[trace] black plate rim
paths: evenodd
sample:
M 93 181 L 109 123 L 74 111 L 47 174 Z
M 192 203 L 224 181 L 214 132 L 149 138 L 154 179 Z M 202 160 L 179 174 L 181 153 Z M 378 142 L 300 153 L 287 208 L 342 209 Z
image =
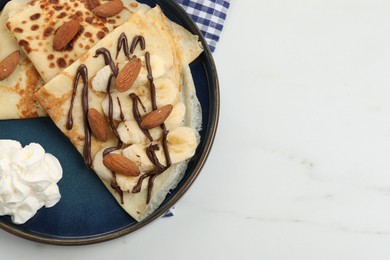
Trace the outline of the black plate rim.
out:
M 187 13 L 176 1 L 164 0 L 154 0 L 154 2 L 162 7 L 162 9 L 167 9 L 171 10 L 179 16 L 185 18 L 189 30 L 199 36 L 199 38 L 204 48 L 204 54 L 210 65 L 210 74 L 211 74 L 214 87 L 212 91 L 215 98 L 215 103 L 213 107 L 210 107 L 209 118 L 210 125 L 208 130 L 209 132 L 206 136 L 205 147 L 201 154 L 197 163 L 187 179 L 178 189 L 175 195 L 163 206 L 159 208 L 150 216 L 146 219 L 133 226 L 128 227 L 115 231 L 90 237 L 79 237 L 62 239 L 50 237 L 42 235 L 26 233 L 12 226 L 10 226 L 4 223 L 0 223 L 0 228 L 7 232 L 22 238 L 36 242 L 47 244 L 56 245 L 72 246 L 73 245 L 86 245 L 99 243 L 111 240 L 126 235 L 142 228 L 159 218 L 173 206 L 177 203 L 177 202 L 187 191 L 199 175 L 210 153 L 216 134 L 219 120 L 220 106 L 220 98 L 219 83 L 216 66 L 213 57 L 206 41 L 202 33 Z

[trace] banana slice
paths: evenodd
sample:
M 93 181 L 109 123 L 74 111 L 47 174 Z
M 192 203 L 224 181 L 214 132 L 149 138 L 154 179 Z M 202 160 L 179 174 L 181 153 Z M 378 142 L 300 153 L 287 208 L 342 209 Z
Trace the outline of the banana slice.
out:
M 156 80 L 155 79 L 154 83 L 156 90 L 156 99 L 157 107 L 161 107 L 168 104 L 174 104 L 178 96 L 178 88 L 173 81 L 167 78 L 160 78 Z
M 154 169 L 154 166 L 148 157 L 146 153 L 146 149 L 147 145 L 145 144 L 133 144 L 123 150 L 123 155 L 134 162 L 138 165 L 141 172 L 147 172 Z M 162 148 L 160 146 L 160 149 L 156 151 L 155 152 L 161 164 L 165 164 L 166 163 Z
M 134 119 L 132 107 L 132 102 L 131 98 L 123 93 L 117 92 L 111 93 L 111 94 L 113 105 L 113 119 L 119 121 L 121 121 L 120 112 L 120 106 L 122 109 L 123 114 L 125 120 L 132 120 Z M 102 101 L 101 106 L 102 104 L 103 111 L 104 113 L 108 118 L 109 114 L 109 96 L 107 95 Z M 118 97 L 120 101 L 120 105 L 119 107 Z
M 166 61 L 159 56 L 157 55 L 150 55 L 150 62 L 153 76 L 154 80 L 164 75 L 165 73 L 171 69 L 171 64 Z M 147 70 L 146 66 L 145 57 L 143 56 L 141 57 L 140 57 L 142 61 L 142 67 L 139 76 L 139 78 L 147 78 Z
M 182 125 L 183 123 L 184 117 L 186 110 L 186 106 L 182 103 L 178 103 L 174 105 L 170 115 L 169 116 L 165 121 L 165 125 L 168 130 L 173 129 Z
M 154 83 L 156 91 L 156 98 L 157 108 L 168 104 L 174 104 L 176 99 L 178 98 L 178 88 L 173 81 L 167 78 L 161 78 L 154 80 Z M 145 84 L 136 88 L 131 88 L 131 92 L 132 92 L 139 96 L 140 99 L 148 112 L 152 111 L 151 110 L 150 91 L 149 84 Z
M 167 136 L 168 148 L 170 157 L 173 164 L 178 163 L 187 159 L 193 156 L 195 152 L 198 142 L 195 133 L 193 129 L 188 127 L 177 127 L 169 131 Z M 146 172 L 152 170 L 154 166 L 148 157 L 146 153 L 146 147 L 150 144 L 133 144 L 123 150 L 122 155 L 135 162 L 139 165 L 141 172 Z M 158 142 L 160 149 L 155 151 L 156 155 L 162 165 L 166 164 L 165 156 L 162 148 L 161 141 Z
M 109 78 L 112 74 L 111 67 L 108 65 L 98 71 L 94 77 L 93 77 L 91 82 L 92 86 L 92 89 L 98 92 L 103 92 L 105 93 L 107 89 L 107 85 Z M 112 80 L 111 84 L 113 84 L 114 80 Z
M 127 191 L 131 192 L 131 191 L 136 184 L 137 184 L 139 177 L 126 176 L 119 174 L 117 174 L 116 177 L 116 181 L 122 191 Z
M 149 140 L 146 136 L 142 131 L 135 120 L 128 120 L 130 121 L 125 121 L 120 123 L 117 128 L 121 141 L 126 144 L 144 144 L 149 142 Z M 154 140 L 158 140 L 162 135 L 162 131 L 161 129 L 156 127 L 157 128 L 150 129 L 149 132 Z
M 198 143 L 195 132 L 192 128 L 186 127 L 181 126 L 170 130 L 167 136 L 168 147 L 172 163 L 177 163 L 185 160 L 193 156 L 195 153 L 196 148 Z
M 93 168 L 98 175 L 101 179 L 107 182 L 111 182 L 112 178 L 112 173 L 103 163 L 103 155 L 102 155 L 105 148 L 103 148 L 98 152 L 94 158 L 93 163 Z

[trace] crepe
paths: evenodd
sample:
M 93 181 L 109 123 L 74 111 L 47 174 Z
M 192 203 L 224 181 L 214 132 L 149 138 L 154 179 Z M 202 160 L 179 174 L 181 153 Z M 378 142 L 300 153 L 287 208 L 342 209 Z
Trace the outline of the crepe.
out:
M 35 67 L 45 82 L 47 82 L 72 63 L 116 27 L 124 22 L 135 12 L 147 7 L 134 1 L 123 1 L 124 5 L 124 9 L 115 17 L 103 18 L 94 15 L 91 11 L 93 3 L 97 4 L 100 0 L 85 0 L 81 1 L 77 0 L 34 0 L 29 2 L 27 7 L 10 17 L 6 25 L 13 34 L 21 47 L 33 63 Z M 81 25 L 79 32 L 69 45 L 63 51 L 54 51 L 52 47 L 53 39 L 56 30 L 64 23 L 72 19 L 79 20 Z
M 0 101 L 1 105 L 0 112 L 0 119 L 6 119 L 27 118 L 44 116 L 45 112 L 33 98 L 33 93 L 44 83 L 36 70 L 26 55 L 22 52 L 20 52 L 20 58 L 17 67 L 9 77 L 0 81 Z M 0 37 L 1 41 L 0 56 L 0 60 L 2 60 L 7 56 L 13 52 L 20 49 L 18 44 L 11 33 L 6 27 L 5 23 L 10 15 L 19 10 L 21 10 L 27 6 L 27 0 L 14 0 L 6 4 L 0 16 Z
M 182 178 L 189 158 L 193 156 L 199 141 L 199 131 L 201 127 L 201 110 L 196 94 L 188 63 L 197 57 L 203 50 L 197 38 L 181 27 L 174 31 L 172 23 L 164 16 L 160 8 L 157 6 L 149 11 L 139 11 L 96 44 L 76 61 L 45 85 L 36 93 L 36 97 L 57 126 L 71 141 L 84 158 L 87 165 L 92 167 L 107 188 L 126 212 L 138 221 L 147 217 L 161 204 L 169 190 L 173 189 Z M 164 107 L 171 106 L 172 111 L 161 125 L 148 130 L 150 138 L 139 125 L 134 107 L 143 116 L 148 115 Z M 115 170 L 103 161 L 112 154 L 122 156 L 133 162 L 140 171 L 140 176 L 128 176 L 119 170 Z M 141 62 L 142 66 L 138 76 L 130 89 L 120 92 L 114 89 L 119 85 L 117 80 L 128 65 L 136 61 Z M 104 128 L 109 130 L 107 140 L 101 141 L 94 130 L 89 142 L 89 130 L 100 124 L 111 125 Z M 131 54 L 125 55 L 125 47 L 138 39 L 139 40 Z M 90 120 L 89 115 L 92 108 L 105 118 Z M 128 40 L 128 44 L 124 44 L 117 56 L 117 47 L 124 34 Z M 156 95 L 156 105 L 151 102 L 152 92 L 150 87 L 155 85 Z M 164 171 L 152 176 L 151 172 L 163 168 Z M 115 85 L 108 80 L 114 74 Z M 143 49 L 140 37 L 144 39 L 145 45 Z M 116 147 L 106 154 L 107 148 Z M 115 166 L 122 167 L 126 163 L 120 163 Z M 106 56 L 109 52 L 113 62 Z M 109 87 L 109 94 L 104 90 Z M 73 96 L 74 83 L 76 88 Z M 75 81 L 77 74 L 79 81 Z

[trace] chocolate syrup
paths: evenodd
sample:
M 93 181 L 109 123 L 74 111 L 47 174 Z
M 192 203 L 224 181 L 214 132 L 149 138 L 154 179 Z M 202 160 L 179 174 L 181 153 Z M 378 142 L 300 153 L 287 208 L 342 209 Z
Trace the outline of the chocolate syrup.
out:
M 163 130 L 162 144 L 164 153 L 166 160 L 166 166 L 163 166 L 159 161 L 155 153 L 155 150 L 158 150 L 158 145 L 151 145 L 147 147 L 146 152 L 148 157 L 155 166 L 156 168 L 148 172 L 141 176 L 140 177 L 137 183 L 133 188 L 132 193 L 137 193 L 141 191 L 142 184 L 144 179 L 149 178 L 147 188 L 147 198 L 146 203 L 148 204 L 150 202 L 152 190 L 154 185 L 154 181 L 157 176 L 161 174 L 171 166 L 171 160 L 169 154 L 167 143 L 167 139 L 166 139 L 168 132 L 165 128 L 165 124 Z
M 132 43 L 130 47 L 130 53 L 133 54 L 135 49 L 139 43 L 141 50 L 144 50 L 145 48 L 145 40 L 143 36 L 138 35 L 133 38 Z
M 116 174 L 115 173 L 111 173 L 113 174 L 113 177 L 110 184 L 111 188 L 112 188 L 117 192 L 118 192 L 119 195 L 121 200 L 121 204 L 123 204 L 124 203 L 123 198 L 123 192 L 117 182 L 116 178 Z
M 150 54 L 151 53 L 147 52 L 145 54 L 145 60 L 147 71 L 147 78 L 149 82 L 150 87 L 151 101 L 152 105 L 152 109 L 155 110 L 157 109 L 156 98 L 156 94 L 154 82 L 150 60 Z
M 100 48 L 98 49 L 97 49 L 94 57 L 96 58 L 97 57 L 100 55 L 103 55 L 105 63 L 105 65 L 110 65 L 110 67 L 115 77 L 116 76 L 118 75 L 118 69 L 116 65 L 115 67 L 115 64 L 112 59 L 111 54 L 106 48 Z
M 116 57 L 117 59 L 122 47 L 125 55 L 129 60 L 130 58 L 130 53 L 128 43 L 127 37 L 126 37 L 125 33 L 123 33 L 119 36 L 117 46 L 117 50 Z
M 115 136 L 118 140 L 117 146 L 113 147 L 106 148 L 103 152 L 103 157 L 111 152 L 116 150 L 121 149 L 123 143 L 120 138 L 119 134 L 114 124 L 113 115 L 113 102 L 112 97 L 110 93 L 111 80 L 112 80 L 113 75 L 111 75 L 107 83 L 106 93 L 107 93 L 109 100 L 109 113 L 108 119 L 109 117 L 109 123 L 110 127 L 113 132 Z
M 75 98 L 80 77 L 81 77 L 83 82 L 82 97 L 83 123 L 84 125 L 84 132 L 85 138 L 83 150 L 83 156 L 85 164 L 90 168 L 92 164 L 91 151 L 91 132 L 87 117 L 88 109 L 89 111 L 88 100 L 88 71 L 87 67 L 83 64 L 78 67 L 73 85 L 73 89 L 70 107 L 68 113 L 66 125 L 66 130 L 71 130 L 73 127 L 73 114 L 72 114 L 74 103 Z
M 118 104 L 120 111 L 120 118 L 123 123 L 125 120 L 121 104 L 119 97 L 117 97 Z
M 117 47 L 116 59 L 117 58 L 122 48 L 126 57 L 129 59 L 131 58 L 131 54 L 133 54 L 138 44 L 140 45 L 141 50 L 144 50 L 145 48 L 145 40 L 143 36 L 139 36 L 139 35 L 134 37 L 130 46 L 130 48 L 129 49 L 128 41 L 127 37 L 125 33 L 123 33 L 119 36 L 118 40 Z

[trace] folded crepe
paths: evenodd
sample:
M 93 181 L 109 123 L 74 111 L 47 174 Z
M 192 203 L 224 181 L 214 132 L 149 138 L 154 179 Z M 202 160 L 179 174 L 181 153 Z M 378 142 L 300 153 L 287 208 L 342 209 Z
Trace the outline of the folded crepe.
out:
M 199 141 L 199 131 L 201 127 L 201 110 L 188 64 L 203 51 L 198 38 L 181 27 L 174 25 L 165 17 L 160 8 L 157 6 L 149 11 L 139 11 L 105 37 L 67 68 L 40 89 L 36 94 L 36 98 L 58 127 L 71 141 L 84 158 L 85 163 L 93 169 L 107 188 L 125 211 L 138 221 L 147 217 L 161 204 L 168 192 L 176 186 L 183 176 L 189 159 L 193 156 Z
M 0 119 L 28 118 L 35 117 L 44 116 L 45 112 L 35 100 L 33 97 L 34 92 L 44 83 L 39 74 L 28 58 L 23 52 L 19 52 L 20 54 L 18 64 L 12 74 L 4 80 L 0 80 L 0 101 L 1 105 L 0 112 Z M 9 16 L 18 11 L 24 9 L 27 5 L 27 0 L 13 0 L 6 5 L 3 9 L 0 18 L 0 37 L 1 41 L 0 56 L 0 61 L 15 51 L 20 51 L 19 45 L 11 33 L 6 27 L 6 22 Z
M 70 0 L 34 0 L 29 2 L 27 7 L 11 16 L 6 25 L 16 38 L 18 43 L 30 59 L 45 82 L 47 82 L 72 63 L 116 27 L 126 21 L 132 14 L 146 6 L 133 1 L 123 0 L 124 8 L 118 15 L 108 18 L 103 18 L 96 15 L 91 12 L 93 8 L 100 4 L 99 0 L 80 1 Z M 52 46 L 54 35 L 57 29 L 63 24 L 70 20 L 78 20 L 80 23 L 80 28 L 78 33 L 67 47 L 60 51 L 55 51 Z

